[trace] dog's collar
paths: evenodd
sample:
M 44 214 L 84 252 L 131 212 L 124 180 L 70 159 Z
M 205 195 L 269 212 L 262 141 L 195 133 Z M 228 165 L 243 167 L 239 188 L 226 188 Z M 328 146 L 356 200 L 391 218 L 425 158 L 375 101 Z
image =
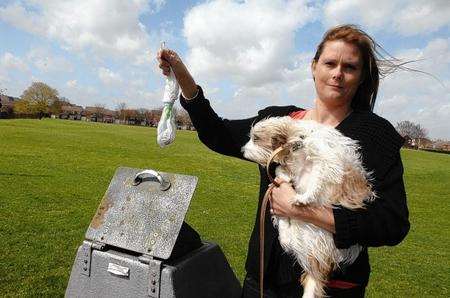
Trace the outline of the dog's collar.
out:
M 272 184 L 276 184 L 276 181 L 275 183 L 274 179 L 270 173 L 269 169 L 270 165 L 275 157 L 282 151 L 286 149 L 284 146 L 280 146 L 272 152 L 266 164 L 266 172 L 269 179 Z
M 297 151 L 299 149 L 303 148 L 303 146 L 304 146 L 302 141 L 296 141 L 291 143 L 285 144 L 289 146 L 285 146 L 287 147 L 291 147 L 292 149 L 292 151 Z

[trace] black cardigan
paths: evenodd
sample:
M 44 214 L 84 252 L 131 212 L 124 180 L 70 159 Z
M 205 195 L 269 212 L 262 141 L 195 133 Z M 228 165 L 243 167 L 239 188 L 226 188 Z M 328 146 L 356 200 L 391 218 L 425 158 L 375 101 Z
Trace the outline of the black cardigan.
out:
M 341 133 L 359 142 L 365 169 L 372 172 L 374 189 L 378 198 L 368 205 L 366 209 L 354 211 L 339 207 L 333 209 L 336 232 L 333 237 L 337 248 L 346 248 L 357 243 L 365 247 L 355 262 L 348 266 L 342 266 L 332 274 L 332 278 L 348 281 L 366 286 L 369 278 L 370 269 L 367 250 L 367 246 L 396 245 L 402 241 L 409 230 L 408 212 L 403 180 L 403 168 L 400 156 L 400 150 L 404 139 L 399 135 L 388 121 L 369 111 L 354 111 L 336 127 Z M 198 86 L 199 92 L 196 98 L 189 101 L 180 96 L 181 105 L 187 110 L 200 140 L 213 151 L 226 155 L 244 159 L 240 148 L 249 140 L 249 133 L 251 125 L 265 118 L 273 116 L 287 116 L 290 112 L 302 110 L 294 106 L 269 107 L 258 112 L 256 117 L 239 120 L 229 120 L 220 118 L 212 109 L 209 102 L 204 96 L 202 89 Z M 269 212 L 266 212 L 265 263 L 266 283 L 278 285 L 297 280 L 302 270 L 292 257 L 283 252 L 278 240 L 278 235 L 269 218 Z M 257 280 L 259 269 L 259 216 L 257 216 L 249 244 L 246 265 L 247 273 Z M 260 165 L 260 186 L 258 210 L 259 215 L 262 198 L 268 186 L 269 181 L 264 169 Z

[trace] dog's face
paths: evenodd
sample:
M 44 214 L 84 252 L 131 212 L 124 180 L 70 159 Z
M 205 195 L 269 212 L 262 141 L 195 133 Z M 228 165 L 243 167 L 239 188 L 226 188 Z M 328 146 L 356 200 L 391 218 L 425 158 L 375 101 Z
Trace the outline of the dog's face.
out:
M 295 143 L 297 147 L 301 147 L 302 141 L 305 136 L 303 132 L 299 131 L 299 127 L 295 126 L 295 120 L 289 117 L 273 117 L 261 121 L 257 123 L 251 128 L 249 141 L 242 149 L 245 158 L 256 162 L 264 166 L 265 166 L 272 152 L 279 147 L 287 144 L 288 143 Z M 291 150 L 287 149 L 281 152 L 274 161 L 281 162 Z

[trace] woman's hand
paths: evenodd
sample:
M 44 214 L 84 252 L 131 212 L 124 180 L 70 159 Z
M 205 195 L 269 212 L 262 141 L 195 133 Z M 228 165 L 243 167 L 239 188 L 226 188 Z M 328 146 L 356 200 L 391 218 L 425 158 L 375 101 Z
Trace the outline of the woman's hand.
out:
M 292 200 L 296 193 L 291 184 L 284 181 L 276 177 L 275 181 L 279 184 L 279 188 L 275 186 L 272 190 L 270 198 L 271 212 L 275 215 L 282 217 L 293 218 L 297 216 L 296 207 L 292 204 Z
M 335 225 L 333 212 L 330 207 L 317 207 L 306 205 L 300 206 L 292 204 L 292 200 L 296 193 L 291 184 L 284 181 L 278 178 L 274 179 L 279 185 L 279 187 L 274 187 L 270 197 L 271 211 L 273 215 L 295 219 L 296 219 L 311 223 L 332 233 L 335 233 Z
M 157 52 L 157 59 L 159 63 L 159 67 L 162 71 L 164 75 L 168 76 L 170 73 L 171 68 L 180 86 L 182 93 L 185 98 L 193 98 L 197 93 L 197 86 L 194 80 L 186 67 L 177 53 L 168 49 L 164 49 Z
M 159 63 L 159 68 L 163 69 L 162 70 L 164 75 L 168 76 L 170 72 L 170 68 L 172 67 L 174 71 L 178 70 L 183 63 L 181 59 L 176 52 L 173 51 L 169 49 L 162 49 L 164 50 L 159 50 L 157 54 L 157 59 Z

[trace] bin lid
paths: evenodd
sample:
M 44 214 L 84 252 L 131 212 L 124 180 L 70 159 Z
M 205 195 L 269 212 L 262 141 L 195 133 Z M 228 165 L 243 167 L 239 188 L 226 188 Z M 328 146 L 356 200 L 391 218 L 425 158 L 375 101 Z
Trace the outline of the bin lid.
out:
M 113 246 L 144 254 L 148 254 L 161 259 L 169 259 L 196 187 L 198 179 L 194 176 L 157 172 L 164 181 L 171 183 L 163 186 L 158 179 L 139 179 L 136 186 L 135 177 L 142 169 L 119 167 L 116 171 L 106 192 L 95 214 L 85 235 L 86 239 L 103 243 Z

